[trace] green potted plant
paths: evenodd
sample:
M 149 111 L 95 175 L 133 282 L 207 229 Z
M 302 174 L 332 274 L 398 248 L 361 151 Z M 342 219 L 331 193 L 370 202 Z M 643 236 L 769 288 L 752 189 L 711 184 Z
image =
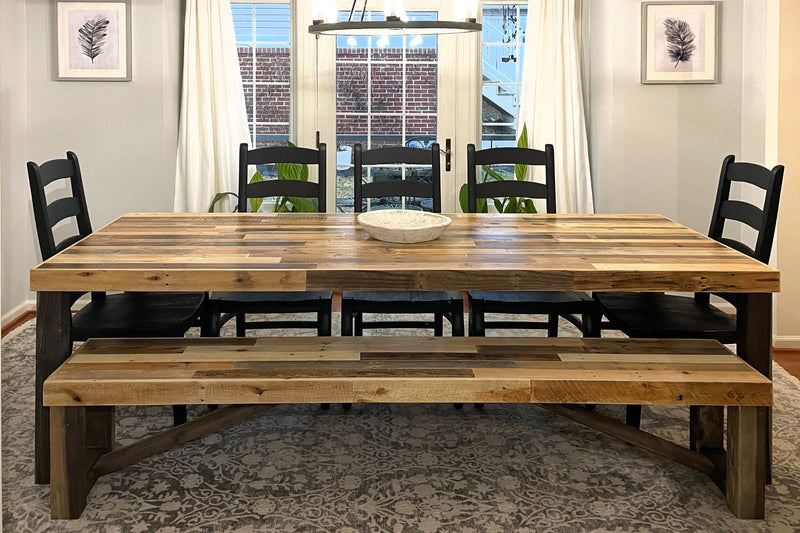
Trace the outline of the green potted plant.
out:
M 533 200 L 528 198 L 507 197 L 492 199 L 498 213 L 537 213 Z M 490 181 L 503 181 L 514 179 L 524 182 L 528 166 L 521 164 L 515 164 L 513 174 L 495 170 L 486 165 L 482 167 L 482 174 L 483 182 Z M 459 202 L 463 212 L 468 212 L 468 187 L 465 183 L 459 190 Z M 524 125 L 517 143 L 517 148 L 528 148 L 528 134 L 526 125 Z M 488 203 L 486 198 L 477 198 L 477 213 L 488 213 Z
M 314 199 L 297 197 L 285 197 L 281 196 L 276 198 L 272 211 L 276 213 L 297 212 L 314 212 L 318 210 Z M 276 163 L 277 179 L 301 181 L 308 181 L 309 172 L 307 164 L 289 163 Z M 217 203 L 230 195 L 238 199 L 238 194 L 231 191 L 216 193 L 209 206 L 208 212 L 214 212 Z M 251 212 L 258 212 L 263 204 L 263 198 L 248 198 Z M 249 181 L 250 184 L 265 181 L 258 169 Z M 287 141 L 288 146 L 297 147 L 294 143 Z M 238 210 L 238 205 L 234 208 L 234 212 Z

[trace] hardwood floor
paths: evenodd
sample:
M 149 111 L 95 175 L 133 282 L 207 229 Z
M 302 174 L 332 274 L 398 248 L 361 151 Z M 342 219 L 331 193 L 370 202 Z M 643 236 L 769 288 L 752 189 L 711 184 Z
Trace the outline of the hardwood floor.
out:
M 788 372 L 799 379 L 800 379 L 800 350 L 796 349 L 773 349 L 773 360 L 778 363 Z

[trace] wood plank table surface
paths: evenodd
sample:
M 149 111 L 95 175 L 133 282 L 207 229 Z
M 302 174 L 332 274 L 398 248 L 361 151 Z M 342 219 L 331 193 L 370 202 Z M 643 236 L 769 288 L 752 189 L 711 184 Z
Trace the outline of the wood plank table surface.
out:
M 30 271 L 32 291 L 144 290 L 149 291 L 265 290 L 276 291 L 331 290 L 583 290 L 775 292 L 780 288 L 778 272 L 664 217 L 645 215 L 452 215 L 453 223 L 441 239 L 417 244 L 394 244 L 374 240 L 356 224 L 354 215 L 316 214 L 277 215 L 229 214 L 191 215 L 183 214 L 128 214 Z
M 37 291 L 36 482 L 45 483 L 49 480 L 49 412 L 42 404 L 43 381 L 71 354 L 69 308 L 71 291 L 162 291 L 443 290 L 699 291 L 737 293 L 738 356 L 765 375 L 771 378 L 771 293 L 780 290 L 779 272 L 659 215 L 523 215 L 457 214 L 442 238 L 420 244 L 391 244 L 371 239 L 351 214 L 128 214 L 31 270 L 31 289 Z M 724 447 L 721 408 L 692 420 L 692 447 L 710 455 Z

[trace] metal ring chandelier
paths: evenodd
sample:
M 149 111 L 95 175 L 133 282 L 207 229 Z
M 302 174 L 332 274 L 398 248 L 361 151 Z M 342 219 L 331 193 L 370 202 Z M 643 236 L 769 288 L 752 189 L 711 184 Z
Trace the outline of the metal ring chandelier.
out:
M 482 25 L 477 22 L 477 2 L 472 0 L 454 0 L 454 12 L 458 14 L 455 21 L 407 21 L 402 0 L 384 0 L 384 8 L 385 20 L 377 21 L 364 21 L 368 0 L 364 0 L 359 20 L 354 20 L 357 0 L 353 0 L 348 20 L 344 22 L 336 22 L 336 2 L 331 0 L 316 0 L 314 10 L 314 20 L 308 28 L 309 33 L 320 35 L 407 35 L 451 34 L 482 31 Z

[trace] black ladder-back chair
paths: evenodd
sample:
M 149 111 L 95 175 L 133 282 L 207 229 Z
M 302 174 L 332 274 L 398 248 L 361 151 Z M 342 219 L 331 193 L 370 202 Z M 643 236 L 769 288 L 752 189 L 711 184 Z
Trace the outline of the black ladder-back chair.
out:
M 596 303 L 586 293 L 567 291 L 469 291 L 469 336 L 484 336 L 487 328 L 506 329 L 546 329 L 550 337 L 558 337 L 558 320 L 561 315 L 580 329 L 584 336 L 597 338 L 600 334 L 600 316 Z M 467 148 L 468 170 L 468 211 L 477 212 L 477 199 L 484 198 L 519 197 L 533 199 L 545 199 L 548 214 L 556 212 L 554 148 L 548 143 L 543 151 L 516 147 L 476 150 L 475 145 L 469 144 Z M 483 166 L 503 165 L 522 164 L 533 166 L 543 166 L 545 170 L 545 183 L 514 180 L 478 182 L 478 177 Z M 548 322 L 522 321 L 485 321 L 485 313 L 530 314 L 548 315 Z
M 760 165 L 744 162 L 736 163 L 733 155 L 728 155 L 723 162 L 708 237 L 765 263 L 769 261 L 775 231 L 784 167 L 779 164 L 770 170 Z M 709 293 L 696 293 L 693 297 L 660 293 L 595 293 L 595 297 L 609 322 L 608 329 L 618 329 L 630 337 L 645 338 L 704 338 L 715 339 L 724 344 L 737 343 L 736 319 L 711 304 Z M 764 191 L 764 204 L 760 206 L 741 200 L 731 199 L 731 186 L 733 182 L 748 183 Z M 754 247 L 734 238 L 723 236 L 727 221 L 737 221 L 757 231 L 757 237 Z M 639 426 L 641 415 L 641 406 L 628 406 L 626 417 L 630 425 Z M 723 293 L 716 295 L 736 305 L 738 296 L 733 293 Z
M 209 336 L 218 336 L 221 326 L 232 317 L 236 316 L 236 336 L 243 337 L 249 329 L 314 328 L 319 336 L 331 336 L 332 292 L 312 292 L 214 292 L 209 299 L 205 320 Z M 269 147 L 250 150 L 245 142 L 240 147 L 239 170 L 239 193 L 238 208 L 241 213 L 247 212 L 249 199 L 284 196 L 317 199 L 317 212 L 326 212 L 326 144 L 320 144 L 317 150 L 298 147 Z M 277 179 L 249 183 L 248 165 L 291 163 L 318 166 L 318 182 Z M 248 321 L 245 315 L 255 313 L 313 313 L 318 317 L 315 321 L 294 320 Z
M 197 325 L 206 296 L 202 293 L 132 292 L 109 294 L 102 292 L 92 292 L 90 301 L 71 316 L 71 338 L 73 342 L 85 341 L 89 338 L 128 337 L 182 337 L 190 327 Z M 27 164 L 35 220 L 42 259 L 46 260 L 91 234 L 92 232 L 78 158 L 73 152 L 67 152 L 67 158 L 48 161 L 39 165 L 33 162 Z M 63 180 L 69 180 L 69 192 L 48 203 L 45 188 L 56 181 L 66 186 Z M 75 231 L 57 242 L 54 227 L 62 221 L 75 218 L 76 226 Z M 173 417 L 175 426 L 186 421 L 186 406 L 173 406 Z M 81 297 L 83 293 L 72 294 L 72 304 Z M 58 232 L 59 236 L 69 230 L 60 226 Z
M 458 291 L 344 291 L 342 297 L 342 335 L 363 335 L 363 329 L 376 328 L 432 328 L 436 336 L 442 336 L 444 317 L 451 323 L 453 336 L 464 336 L 463 313 L 463 299 Z M 441 212 L 440 157 L 439 145 L 435 143 L 428 149 L 401 147 L 387 147 L 364 151 L 359 143 L 353 146 L 354 174 L 354 210 L 362 213 L 366 199 L 407 198 L 424 198 L 432 200 L 430 206 L 433 212 Z M 402 179 L 363 183 L 363 166 L 386 165 L 394 166 L 407 164 L 431 167 L 431 181 Z M 402 321 L 363 321 L 363 313 L 433 314 L 433 321 L 420 320 Z

